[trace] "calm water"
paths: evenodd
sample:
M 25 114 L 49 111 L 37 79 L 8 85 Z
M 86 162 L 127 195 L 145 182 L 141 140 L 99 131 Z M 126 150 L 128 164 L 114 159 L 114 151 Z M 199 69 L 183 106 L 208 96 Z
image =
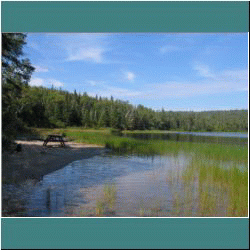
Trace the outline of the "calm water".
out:
M 184 156 L 174 157 L 160 156 L 147 158 L 147 157 L 128 156 L 106 155 L 96 156 L 92 158 L 74 162 L 63 168 L 45 176 L 42 181 L 38 182 L 35 186 L 25 184 L 19 192 L 19 199 L 25 200 L 25 210 L 27 210 L 18 216 L 54 217 L 59 216 L 80 216 L 81 211 L 85 209 L 93 209 L 96 202 L 96 197 L 101 191 L 104 183 L 115 183 L 117 190 L 117 216 L 137 216 L 140 209 L 144 206 L 158 204 L 166 210 L 171 210 L 171 193 L 166 178 L 169 171 L 174 168 L 181 168 L 185 167 L 188 161 Z M 93 200 L 90 196 L 94 196 Z
M 180 141 L 194 142 L 209 143 L 215 143 L 234 144 L 238 144 L 243 145 L 248 143 L 248 134 L 246 133 L 224 132 L 168 132 L 164 133 L 145 133 L 127 134 L 123 136 L 128 137 L 130 137 L 140 139 L 159 139 L 163 140 Z
M 125 156 L 118 156 L 111 153 L 105 153 L 105 154 L 74 162 L 61 169 L 47 175 L 38 183 L 27 182 L 18 187 L 11 185 L 3 185 L 3 196 L 7 193 L 11 198 L 10 202 L 15 203 L 23 208 L 18 212 L 16 212 L 16 216 L 40 217 L 77 216 L 93 216 L 95 212 L 96 202 L 102 193 L 103 188 L 106 183 L 114 183 L 117 191 L 116 197 L 115 213 L 111 216 L 152 216 L 152 211 L 158 216 L 170 216 L 173 209 L 173 195 L 176 189 L 181 190 L 181 181 L 174 183 L 168 180 L 170 176 L 178 175 L 188 164 L 191 158 L 181 154 L 177 156 L 166 156 L 140 157 L 133 155 Z M 206 136 L 202 133 L 173 133 L 169 134 L 153 134 L 131 135 L 139 139 L 141 135 L 144 139 L 150 138 L 165 139 L 183 141 L 192 141 L 220 143 L 226 143 L 226 139 L 229 143 L 243 144 L 247 143 L 247 136 L 242 134 L 237 134 L 241 137 L 236 137 L 237 133 L 231 134 L 228 138 L 228 133 L 221 133 L 215 137 L 213 132 Z

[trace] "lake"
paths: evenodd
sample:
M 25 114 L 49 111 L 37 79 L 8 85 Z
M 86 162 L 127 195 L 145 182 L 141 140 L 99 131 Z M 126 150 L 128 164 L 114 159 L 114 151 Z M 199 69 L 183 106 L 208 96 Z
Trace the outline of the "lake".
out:
M 17 188 L 13 185 L 2 185 L 5 192 L 13 193 L 13 200 L 17 199 L 24 209 L 16 213 L 15 216 L 42 217 L 77 217 L 84 216 L 88 217 L 95 216 L 129 217 L 146 216 L 156 217 L 191 216 L 228 216 L 230 209 L 230 198 L 239 196 L 239 194 L 232 194 L 230 187 L 232 180 L 228 179 L 222 183 L 217 182 L 213 185 L 210 177 L 204 180 L 211 172 L 200 172 L 211 169 L 219 175 L 230 177 L 238 175 L 237 188 L 243 194 L 248 187 L 243 186 L 241 191 L 242 178 L 246 176 L 241 177 L 242 169 L 246 169 L 246 164 L 232 161 L 224 161 L 204 158 L 196 155 L 179 152 L 178 154 L 158 155 L 148 157 L 131 154 L 118 155 L 110 152 L 91 158 L 73 162 L 61 169 L 44 176 L 42 180 L 36 183 L 29 181 Z M 146 140 L 151 136 L 157 139 L 172 140 L 176 137 L 180 141 L 190 140 L 195 142 L 197 137 L 201 143 L 207 135 L 179 133 L 175 134 L 152 134 L 130 135 L 137 138 L 144 136 Z M 230 138 L 232 144 L 246 144 L 247 137 L 237 137 L 233 133 L 231 137 L 208 135 L 214 139 L 208 143 L 223 143 L 220 138 Z M 227 174 L 236 167 L 236 174 Z M 219 167 L 214 169 L 214 165 Z M 213 206 L 214 211 L 210 210 Z
M 24 187 L 23 193 L 29 194 L 28 200 L 25 206 L 26 212 L 22 215 L 27 216 L 54 216 L 67 216 L 71 215 L 80 216 L 81 212 L 91 210 L 95 206 L 96 196 L 102 192 L 103 185 L 110 183 L 114 184 L 117 191 L 117 198 L 116 216 L 139 216 L 140 206 L 147 206 L 159 202 L 161 206 L 169 210 L 171 207 L 171 194 L 166 178 L 169 171 L 173 168 L 183 168 L 186 164 L 187 160 L 184 156 L 176 157 L 155 156 L 157 157 L 119 156 L 110 154 L 108 155 L 96 156 L 92 158 L 74 162 L 64 168 L 47 175 L 38 183 L 33 187 Z
M 130 137 L 138 139 L 146 139 L 144 140 L 153 139 L 159 139 L 164 140 L 179 141 L 194 142 L 209 143 L 240 144 L 246 145 L 248 142 L 248 135 L 247 133 L 225 132 L 170 132 L 166 131 L 168 132 L 154 133 L 128 133 L 122 136 L 126 137 Z

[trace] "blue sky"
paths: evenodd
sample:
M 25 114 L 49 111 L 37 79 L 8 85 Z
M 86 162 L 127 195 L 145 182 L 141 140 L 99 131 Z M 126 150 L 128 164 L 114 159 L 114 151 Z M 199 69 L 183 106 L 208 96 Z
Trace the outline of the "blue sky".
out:
M 200 33 L 189 34 L 185 33 L 131 33 L 88 33 L 27 33 L 27 44 L 24 50 L 25 56 L 29 58 L 36 69 L 29 84 L 35 86 L 55 87 L 70 91 L 86 92 L 91 96 L 113 97 L 136 105 L 140 104 L 154 109 L 179 110 L 189 110 L 198 111 L 203 110 L 248 109 L 248 33 L 216 33 L 212 34 Z

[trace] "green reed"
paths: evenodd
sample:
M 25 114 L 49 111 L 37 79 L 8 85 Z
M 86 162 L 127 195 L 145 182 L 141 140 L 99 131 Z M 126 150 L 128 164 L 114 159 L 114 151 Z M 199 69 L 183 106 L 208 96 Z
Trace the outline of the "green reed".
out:
M 114 214 L 115 212 L 114 208 L 115 208 L 116 199 L 116 195 L 117 191 L 116 186 L 114 183 L 106 183 L 103 187 L 102 193 L 100 197 L 97 198 L 96 203 L 96 216 L 101 216 L 109 214 Z
M 221 161 L 197 157 L 193 157 L 190 163 L 187 167 L 181 174 L 181 180 L 179 180 L 180 187 L 177 190 L 175 187 L 173 216 L 223 216 L 236 217 L 234 216 L 245 217 L 248 213 L 248 174 L 247 163 L 240 163 L 231 161 Z
M 173 171 L 168 177 L 168 181 L 172 185 L 173 195 L 173 211 L 172 216 L 247 216 L 248 202 L 248 171 L 247 167 L 248 161 L 248 145 L 235 145 L 207 143 L 181 142 L 158 140 L 142 140 L 122 137 L 112 134 L 109 129 L 102 129 L 98 130 L 90 129 L 69 128 L 61 130 L 44 130 L 39 132 L 45 133 L 58 132 L 65 133 L 67 138 L 77 142 L 102 145 L 118 153 L 130 153 L 142 155 L 166 154 L 177 155 L 181 153 L 187 156 L 191 161 L 187 168 L 183 171 L 178 172 L 177 170 Z M 107 199 L 97 201 L 97 214 L 105 213 L 107 209 Z M 144 209 L 141 214 L 145 213 Z
M 164 154 L 179 154 L 180 152 L 189 154 L 194 155 L 203 159 L 204 155 L 205 157 L 224 161 L 225 160 L 231 160 L 239 162 L 248 162 L 248 149 L 247 145 L 236 145 L 207 143 L 185 142 L 179 142 L 155 139 L 147 140 L 141 140 L 132 138 L 128 138 L 119 136 L 113 134 L 110 129 L 92 129 L 70 128 L 65 129 L 35 129 L 40 135 L 45 136 L 52 133 L 64 133 L 69 141 L 70 140 L 81 143 L 86 143 L 105 146 L 110 149 L 116 152 L 121 153 L 127 152 L 128 153 L 133 153 L 145 155 Z

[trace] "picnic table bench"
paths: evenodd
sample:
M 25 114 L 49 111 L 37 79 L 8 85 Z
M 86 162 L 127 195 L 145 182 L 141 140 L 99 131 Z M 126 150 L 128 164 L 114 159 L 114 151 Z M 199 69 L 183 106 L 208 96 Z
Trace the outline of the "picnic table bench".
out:
M 65 145 L 64 143 L 63 136 L 61 135 L 48 135 L 48 136 L 44 141 L 43 146 L 46 146 L 48 142 L 60 142 L 62 147 L 66 146 Z

